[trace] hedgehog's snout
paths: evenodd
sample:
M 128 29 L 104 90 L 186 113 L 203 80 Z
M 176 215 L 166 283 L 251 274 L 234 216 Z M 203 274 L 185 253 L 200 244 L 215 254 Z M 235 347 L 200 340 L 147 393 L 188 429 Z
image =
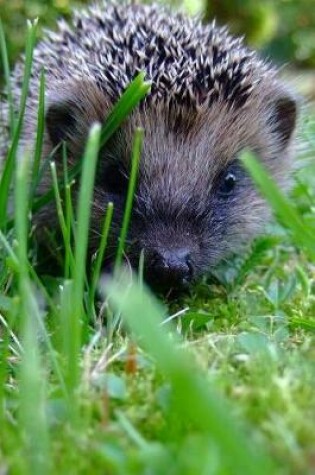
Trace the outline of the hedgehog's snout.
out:
M 150 284 L 163 290 L 175 289 L 186 287 L 191 281 L 193 277 L 193 269 L 190 252 L 188 248 L 182 247 L 183 248 L 167 249 L 157 249 L 147 252 L 145 256 L 145 270 L 146 278 L 149 283 Z

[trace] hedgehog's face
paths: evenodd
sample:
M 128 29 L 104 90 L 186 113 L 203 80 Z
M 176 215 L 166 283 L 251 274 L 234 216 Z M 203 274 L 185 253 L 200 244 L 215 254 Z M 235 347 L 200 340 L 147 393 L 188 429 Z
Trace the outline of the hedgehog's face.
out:
M 109 248 L 109 260 L 115 253 L 126 199 L 133 132 L 136 126 L 143 125 L 145 134 L 133 211 L 127 242 L 126 254 L 133 267 L 137 268 L 140 254 L 144 252 L 145 274 L 148 282 L 166 289 L 181 287 L 208 270 L 238 248 L 240 244 L 254 235 L 266 217 L 266 207 L 238 160 L 241 150 L 246 147 L 254 151 L 280 182 L 288 163 L 285 157 L 290 151 L 291 137 L 295 126 L 296 114 L 295 101 L 286 93 L 274 89 L 272 95 L 264 87 L 264 93 L 254 97 L 248 107 L 234 109 L 219 101 L 211 107 L 198 110 L 175 110 L 171 115 L 164 105 L 145 106 L 143 110 L 133 115 L 101 152 L 96 182 L 92 215 L 90 246 L 91 252 L 95 252 L 98 246 L 102 220 L 108 201 L 114 202 L 114 217 Z M 55 104 L 48 110 L 47 119 L 49 136 L 54 145 L 62 138 L 68 138 L 70 156 L 75 159 L 83 145 L 77 136 L 84 136 L 94 119 L 101 120 L 102 106 L 107 107 L 105 100 L 96 93 L 92 96 L 97 98 L 97 106 L 85 95 L 80 108 L 71 106 L 70 101 Z

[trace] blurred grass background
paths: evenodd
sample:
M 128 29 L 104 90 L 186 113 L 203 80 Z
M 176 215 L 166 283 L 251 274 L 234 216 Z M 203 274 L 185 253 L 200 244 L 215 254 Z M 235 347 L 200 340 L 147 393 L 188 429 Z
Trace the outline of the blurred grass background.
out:
M 201 13 L 207 22 L 214 18 L 221 24 L 228 24 L 233 33 L 245 35 L 249 44 L 262 49 L 264 53 L 280 63 L 290 63 L 300 67 L 307 68 L 315 67 L 315 15 L 314 0 L 275 0 L 269 1 L 259 0 L 177 0 L 170 2 L 166 2 L 177 6 L 183 4 L 194 13 Z M 1 16 L 7 37 L 10 58 L 13 62 L 23 48 L 25 40 L 25 19 L 39 17 L 41 26 L 53 27 L 57 17 L 62 16 L 68 16 L 72 8 L 77 5 L 90 3 L 89 0 L 0 0 L 0 6 Z

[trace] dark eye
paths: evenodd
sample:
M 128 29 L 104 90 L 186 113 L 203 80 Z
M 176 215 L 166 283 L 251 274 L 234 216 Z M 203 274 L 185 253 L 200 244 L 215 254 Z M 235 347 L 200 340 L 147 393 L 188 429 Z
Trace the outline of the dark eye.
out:
M 226 197 L 230 195 L 233 191 L 235 187 L 236 183 L 236 178 L 235 174 L 231 172 L 227 172 L 223 177 L 219 188 L 219 194 L 224 197 Z

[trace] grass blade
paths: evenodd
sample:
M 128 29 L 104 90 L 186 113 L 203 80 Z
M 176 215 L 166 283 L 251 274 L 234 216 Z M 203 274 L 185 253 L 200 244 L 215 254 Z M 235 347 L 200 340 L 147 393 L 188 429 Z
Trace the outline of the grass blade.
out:
M 86 263 L 91 205 L 93 197 L 93 191 L 95 174 L 98 155 L 101 132 L 101 128 L 99 124 L 95 124 L 91 129 L 87 143 L 83 159 L 83 166 L 81 180 L 81 184 L 78 202 L 76 237 L 74 257 L 75 264 L 73 278 L 72 308 L 69 316 L 70 320 L 71 335 L 69 348 L 68 363 L 69 365 L 68 378 L 69 389 L 73 392 L 78 384 L 79 378 L 79 371 L 78 360 L 81 344 L 81 330 L 83 311 L 83 304 L 84 286 L 86 275 Z
M 74 270 L 75 265 L 74 258 L 71 246 L 71 228 L 70 213 L 68 199 L 66 199 L 67 209 L 66 211 L 68 212 L 67 217 L 65 218 L 63 210 L 61 195 L 60 194 L 58 180 L 55 162 L 51 162 L 51 170 L 53 186 L 54 191 L 55 195 L 55 199 L 57 214 L 62 235 L 64 244 L 65 256 L 65 276 L 67 279 L 70 275 L 70 269 Z M 66 185 L 66 192 L 68 191 Z
M 19 113 L 18 121 L 14 131 L 12 143 L 8 153 L 1 179 L 0 186 L 0 227 L 2 230 L 6 226 L 7 220 L 7 205 L 9 197 L 9 192 L 15 165 L 16 155 L 21 134 L 26 106 L 33 57 L 33 52 L 35 43 L 37 28 L 37 21 L 33 21 L 35 23 L 27 22 L 28 27 L 26 43 L 25 62 L 25 69 L 23 81 Z
M 38 323 L 41 319 L 38 306 L 33 293 L 28 272 L 27 244 L 28 240 L 28 203 L 29 189 L 28 185 L 29 175 L 29 157 L 24 156 L 17 170 L 15 189 L 15 205 L 16 209 L 15 218 L 16 234 L 18 242 L 17 253 L 19 264 L 19 288 L 21 309 L 20 314 L 22 333 L 22 343 L 24 349 L 21 366 L 20 413 L 20 420 L 25 432 L 26 441 L 25 448 L 25 456 L 27 472 L 36 474 L 48 473 L 50 464 L 49 449 L 49 437 L 45 406 L 45 391 L 46 381 L 43 377 L 38 335 L 39 329 Z
M 12 89 L 11 86 L 10 70 L 8 57 L 6 44 L 5 35 L 2 22 L 0 17 L 0 52 L 2 60 L 3 69 L 6 88 L 7 100 L 9 108 L 9 114 L 10 136 L 12 137 L 13 132 L 15 128 L 15 117 L 13 103 Z
M 116 259 L 115 264 L 115 269 L 119 268 L 121 264 L 130 220 L 137 179 L 142 146 L 144 132 L 143 129 L 138 128 L 135 133 L 133 149 L 132 153 L 131 170 L 129 179 L 127 195 L 124 213 L 123 220 L 120 233 L 118 246 Z
M 246 151 L 242 154 L 241 159 L 245 167 L 249 172 L 260 190 L 266 198 L 282 224 L 289 229 L 296 244 L 301 246 L 306 249 L 309 254 L 315 259 L 315 239 L 314 241 L 315 229 L 312 230 L 309 223 L 305 223 L 295 208 L 280 190 L 272 177 L 270 177 L 262 165 L 255 158 L 251 152 Z
M 97 285 L 100 277 L 101 269 L 107 244 L 109 234 L 113 215 L 114 206 L 112 202 L 108 202 L 107 208 L 102 228 L 101 237 L 99 247 L 96 258 L 93 270 L 92 280 L 90 288 L 90 306 L 93 306 L 94 302 Z
M 148 93 L 152 85 L 148 82 L 144 81 L 145 73 L 140 73 L 131 83 L 115 105 L 112 111 L 107 118 L 102 130 L 101 139 L 101 148 L 119 127 L 124 120 L 139 103 Z
M 42 155 L 42 150 L 44 137 L 45 121 L 45 75 L 44 71 L 41 72 L 40 81 L 39 98 L 37 115 L 37 119 L 36 140 L 34 157 L 33 168 L 33 179 L 34 187 L 37 185 L 38 181 L 40 166 Z

